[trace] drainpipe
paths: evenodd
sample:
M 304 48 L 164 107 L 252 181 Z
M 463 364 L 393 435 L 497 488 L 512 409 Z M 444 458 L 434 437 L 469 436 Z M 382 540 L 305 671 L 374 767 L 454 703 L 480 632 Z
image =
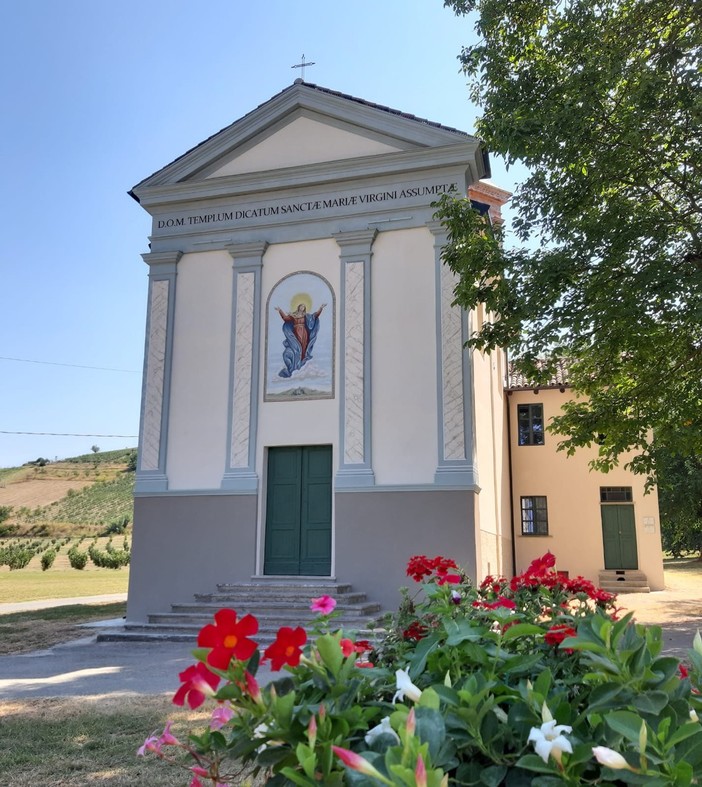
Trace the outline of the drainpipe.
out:
M 516 576 L 517 572 L 516 565 L 516 536 L 514 523 L 515 521 L 512 460 L 512 440 L 511 417 L 511 391 L 509 387 L 509 365 L 508 350 L 505 348 L 505 365 L 507 376 L 506 384 L 507 392 L 506 402 L 507 410 L 508 455 L 509 506 L 510 514 L 511 544 L 512 570 L 512 576 Z

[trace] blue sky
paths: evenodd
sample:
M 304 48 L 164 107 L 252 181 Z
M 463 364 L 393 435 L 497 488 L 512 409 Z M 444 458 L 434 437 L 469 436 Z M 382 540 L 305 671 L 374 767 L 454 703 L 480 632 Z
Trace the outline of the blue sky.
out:
M 198 4 L 176 0 L 25 0 L 5 5 L 0 36 L 0 73 L 2 177 L 0 181 L 0 467 L 17 465 L 44 455 L 52 460 L 89 452 L 94 443 L 104 451 L 137 444 L 148 269 L 139 256 L 148 249 L 149 217 L 126 193 L 133 185 L 291 84 L 301 73 L 291 68 L 304 55 L 316 64 L 306 70 L 305 80 L 471 132 L 476 113 L 457 59 L 461 46 L 472 41 L 473 19 L 458 19 L 437 0 L 360 0 L 345 4 L 319 0 L 270 0 L 264 4 L 238 0 L 203 0 Z M 493 157 L 493 180 L 507 189 L 514 188 L 514 178 Z M 77 436 L 11 434 L 7 432 L 64 433 Z

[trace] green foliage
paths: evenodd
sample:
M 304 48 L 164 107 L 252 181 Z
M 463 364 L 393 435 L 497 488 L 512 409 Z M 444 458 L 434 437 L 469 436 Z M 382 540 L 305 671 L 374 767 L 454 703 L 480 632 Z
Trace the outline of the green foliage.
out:
M 127 464 L 126 468 L 127 472 L 134 472 L 137 468 L 137 464 L 138 454 L 136 449 L 134 449 L 129 452 L 127 460 Z
M 661 628 L 637 626 L 629 615 L 619 621 L 611 613 L 613 598 L 580 578 L 566 579 L 553 570 L 552 556 L 546 555 L 513 581 L 491 577 L 476 589 L 450 560 L 417 556 L 408 564 L 408 574 L 421 581 L 417 595 L 407 596 L 400 615 L 389 622 L 391 633 L 370 655 L 370 662 L 361 656 L 369 646 L 330 629 L 332 616 L 322 616 L 302 656 L 284 647 L 287 675 L 261 688 L 255 679 L 262 656 L 258 650 L 243 661 L 223 643 L 239 643 L 244 624 L 217 616 L 204 638 L 216 647 L 193 651 L 200 664 L 183 673 L 178 702 L 189 696 L 197 707 L 204 699 L 201 689 L 219 704 L 221 727 L 191 735 L 189 747 L 162 735 L 145 747 L 171 763 L 177 746 L 191 754 L 213 783 L 232 782 L 243 764 L 262 776 L 266 784 L 442 787 L 447 784 L 504 787 L 647 784 L 663 787 L 689 786 L 702 767 L 702 697 L 697 693 L 702 675 L 702 638 L 696 637 L 688 677 L 675 658 L 663 656 Z M 209 659 L 219 664 L 223 649 L 227 670 L 208 666 Z M 207 674 L 213 673 L 212 692 L 202 688 Z M 280 629 L 277 639 L 289 642 L 290 629 Z M 270 659 L 274 645 L 262 655 Z
M 101 535 L 124 534 L 130 522 L 130 518 L 128 515 L 124 515 L 113 520 L 109 523 Z
M 53 564 L 57 554 L 56 548 L 50 548 L 43 553 L 41 557 L 41 567 L 43 571 L 50 569 Z
M 683 457 L 662 451 L 658 461 L 658 484 L 662 542 L 664 550 L 678 557 L 688 552 L 696 552 L 702 555 L 702 460 L 698 457 Z
M 0 524 L 6 521 L 10 516 L 12 514 L 13 508 L 12 506 L 0 506 Z
M 16 543 L 12 543 L 4 548 L 0 549 L 0 565 L 7 565 L 12 570 L 17 570 L 25 568 L 30 562 L 36 551 L 36 544 Z
M 698 392 L 702 371 L 702 108 L 702 31 L 697 0 L 444 0 L 458 14 L 477 12 L 478 43 L 463 49 L 460 58 L 471 85 L 471 96 L 484 112 L 476 126 L 488 149 L 511 163 L 521 160 L 532 173 L 513 198 L 517 241 L 531 244 L 512 249 L 498 227 L 491 231 L 470 214 L 469 206 L 444 196 L 437 213 L 451 232 L 444 258 L 461 279 L 456 300 L 467 309 L 486 301 L 493 315 L 469 342 L 476 348 L 509 347 L 522 370 L 537 383 L 549 380 L 556 360 L 567 359 L 571 384 L 584 396 L 571 402 L 553 425 L 567 451 L 598 444 L 597 468 L 607 470 L 631 447 L 639 453 L 632 469 L 649 473 L 655 465 L 655 439 L 682 456 L 702 452 L 702 400 Z M 550 363 L 537 363 L 547 353 Z
M 83 570 L 87 564 L 88 558 L 88 552 L 79 550 L 76 544 L 68 550 L 68 554 L 69 562 L 72 568 L 79 570 Z
M 100 550 L 93 542 L 88 550 L 88 555 L 96 567 L 118 569 L 129 564 L 130 560 L 130 553 L 125 550 L 116 550 L 109 543 L 104 551 Z
M 133 509 L 133 494 L 134 474 L 123 472 L 110 481 L 100 481 L 60 500 L 56 503 L 41 510 L 41 516 L 49 521 L 91 524 L 101 524 L 106 521 L 113 522 L 117 520 L 131 520 Z
M 132 452 L 137 450 L 133 448 L 126 448 L 110 451 L 105 451 L 97 453 L 93 453 L 85 454 L 63 460 L 63 461 L 74 464 L 88 464 L 92 465 L 96 463 L 116 464 L 127 463 Z

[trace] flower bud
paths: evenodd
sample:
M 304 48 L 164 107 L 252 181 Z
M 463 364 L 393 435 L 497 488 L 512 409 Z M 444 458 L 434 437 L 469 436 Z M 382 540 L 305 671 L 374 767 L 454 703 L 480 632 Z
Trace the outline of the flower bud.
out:
M 633 770 L 623 756 L 617 752 L 606 747 L 599 746 L 593 747 L 592 751 L 598 763 L 612 769 L 619 770 L 624 769 Z

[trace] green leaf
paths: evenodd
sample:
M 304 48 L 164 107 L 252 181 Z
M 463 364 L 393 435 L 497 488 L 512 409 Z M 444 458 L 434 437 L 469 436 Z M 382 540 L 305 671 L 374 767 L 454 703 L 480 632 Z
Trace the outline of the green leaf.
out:
M 328 668 L 332 675 L 337 676 L 344 660 L 339 641 L 333 636 L 329 634 L 324 634 L 317 638 L 316 645 L 325 666 Z
M 481 784 L 486 785 L 486 787 L 500 787 L 507 772 L 507 767 L 504 765 L 493 765 L 483 769 L 481 773 Z
M 425 669 L 428 656 L 439 646 L 439 639 L 437 635 L 431 635 L 421 640 L 416 647 L 410 661 L 409 672 L 411 678 L 415 678 L 421 674 Z
M 502 636 L 503 641 L 507 642 L 527 636 L 538 636 L 544 634 L 544 629 L 538 625 L 527 623 L 518 623 L 508 628 Z
M 634 695 L 632 699 L 632 703 L 639 712 L 652 715 L 658 715 L 668 705 L 669 697 L 665 692 L 659 691 L 650 691 L 643 693 Z
M 618 733 L 631 742 L 638 745 L 642 719 L 635 713 L 628 711 L 612 711 L 604 717 L 605 723 L 614 731 Z

